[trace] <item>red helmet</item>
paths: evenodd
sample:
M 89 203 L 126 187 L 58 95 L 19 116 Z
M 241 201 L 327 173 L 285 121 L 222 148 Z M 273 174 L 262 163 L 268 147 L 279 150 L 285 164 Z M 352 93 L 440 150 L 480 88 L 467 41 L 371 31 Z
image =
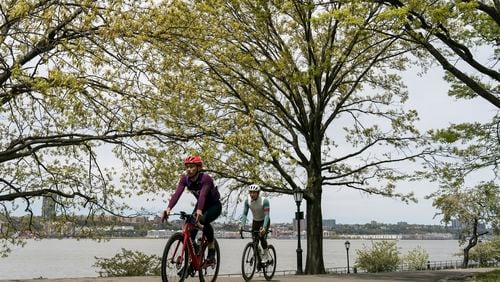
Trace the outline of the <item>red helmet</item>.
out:
M 201 166 L 203 162 L 200 156 L 188 156 L 184 161 L 184 163 L 185 165 L 190 164 L 195 164 Z

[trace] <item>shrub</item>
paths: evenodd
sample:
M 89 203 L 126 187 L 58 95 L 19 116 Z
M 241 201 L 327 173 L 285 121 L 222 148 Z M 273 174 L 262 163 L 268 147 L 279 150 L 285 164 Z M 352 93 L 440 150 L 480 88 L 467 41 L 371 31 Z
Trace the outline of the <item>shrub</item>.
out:
M 149 256 L 141 252 L 127 250 L 122 248 L 122 253 L 117 254 L 111 258 L 102 258 L 94 257 L 97 261 L 93 266 L 102 269 L 99 272 L 100 276 L 118 277 L 125 276 L 156 276 L 161 275 L 161 257 L 154 255 Z
M 496 236 L 490 241 L 485 241 L 481 242 L 476 246 L 472 249 L 469 255 L 469 258 L 477 262 L 482 266 L 487 266 L 491 263 L 498 263 L 500 260 L 500 236 Z
M 409 269 L 412 270 L 421 270 L 426 269 L 426 264 L 429 258 L 429 253 L 420 246 L 416 248 L 411 250 L 404 256 L 403 261 L 403 262 L 407 264 Z
M 397 269 L 399 264 L 401 260 L 400 259 L 396 241 L 380 241 L 374 243 L 370 249 L 363 245 L 363 249 L 357 251 L 356 267 L 364 269 L 369 272 L 376 272 L 393 271 Z

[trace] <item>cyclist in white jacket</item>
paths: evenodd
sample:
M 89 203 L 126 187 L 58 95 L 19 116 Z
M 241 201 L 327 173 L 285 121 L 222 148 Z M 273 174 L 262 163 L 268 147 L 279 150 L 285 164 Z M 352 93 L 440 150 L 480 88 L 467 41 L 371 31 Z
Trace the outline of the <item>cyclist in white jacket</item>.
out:
M 249 186 L 249 196 L 244 202 L 244 206 L 243 213 L 240 219 L 240 230 L 246 224 L 248 212 L 251 209 L 253 217 L 252 227 L 252 231 L 259 231 L 261 245 L 263 249 L 262 259 L 263 263 L 267 261 L 269 257 L 267 240 L 266 239 L 268 230 L 270 226 L 270 205 L 268 199 L 260 195 L 260 187 L 254 184 Z

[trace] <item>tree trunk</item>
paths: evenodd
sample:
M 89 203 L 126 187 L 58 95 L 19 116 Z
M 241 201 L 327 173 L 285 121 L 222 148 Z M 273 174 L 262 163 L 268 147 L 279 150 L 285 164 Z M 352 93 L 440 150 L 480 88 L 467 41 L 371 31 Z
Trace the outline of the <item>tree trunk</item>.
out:
M 321 183 L 319 182 L 311 185 L 307 190 L 312 196 L 307 199 L 306 217 L 307 233 L 307 247 L 306 264 L 304 272 L 306 274 L 324 274 L 325 270 L 323 256 L 323 241 L 322 218 L 321 201 L 322 203 L 322 192 Z
M 477 230 L 479 222 L 477 219 L 475 219 L 472 225 L 471 239 L 470 237 L 468 243 L 468 244 L 464 249 L 463 267 L 466 268 L 468 267 L 469 257 L 469 253 L 470 249 L 477 245 L 479 235 Z
M 465 249 L 464 247 L 463 256 L 463 268 L 467 268 L 468 267 L 469 257 L 469 252 L 470 248 L 468 245 Z

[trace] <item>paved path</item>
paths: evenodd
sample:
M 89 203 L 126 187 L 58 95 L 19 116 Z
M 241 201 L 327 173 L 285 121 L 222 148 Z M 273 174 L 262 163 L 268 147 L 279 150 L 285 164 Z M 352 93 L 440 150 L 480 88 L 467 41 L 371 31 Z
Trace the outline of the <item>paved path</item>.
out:
M 471 269 L 428 271 L 398 272 L 378 273 L 372 274 L 368 273 L 346 274 L 307 275 L 276 275 L 272 281 L 279 282 L 291 281 L 298 282 L 311 282 L 326 281 L 349 282 L 365 282 L 369 281 L 386 282 L 395 282 L 399 281 L 414 282 L 427 282 L 458 281 L 463 281 L 467 278 L 472 276 L 476 272 L 483 272 L 492 271 L 500 268 L 473 268 Z M 32 279 L 0 280 L 0 282 L 92 282 L 156 282 L 161 281 L 161 277 L 113 277 L 111 278 L 74 278 L 42 279 L 44 278 Z M 241 276 L 222 276 L 216 281 L 227 282 L 231 282 L 242 281 Z M 265 281 L 264 277 L 256 277 L 251 281 Z M 198 278 L 191 278 L 186 281 L 198 281 Z

